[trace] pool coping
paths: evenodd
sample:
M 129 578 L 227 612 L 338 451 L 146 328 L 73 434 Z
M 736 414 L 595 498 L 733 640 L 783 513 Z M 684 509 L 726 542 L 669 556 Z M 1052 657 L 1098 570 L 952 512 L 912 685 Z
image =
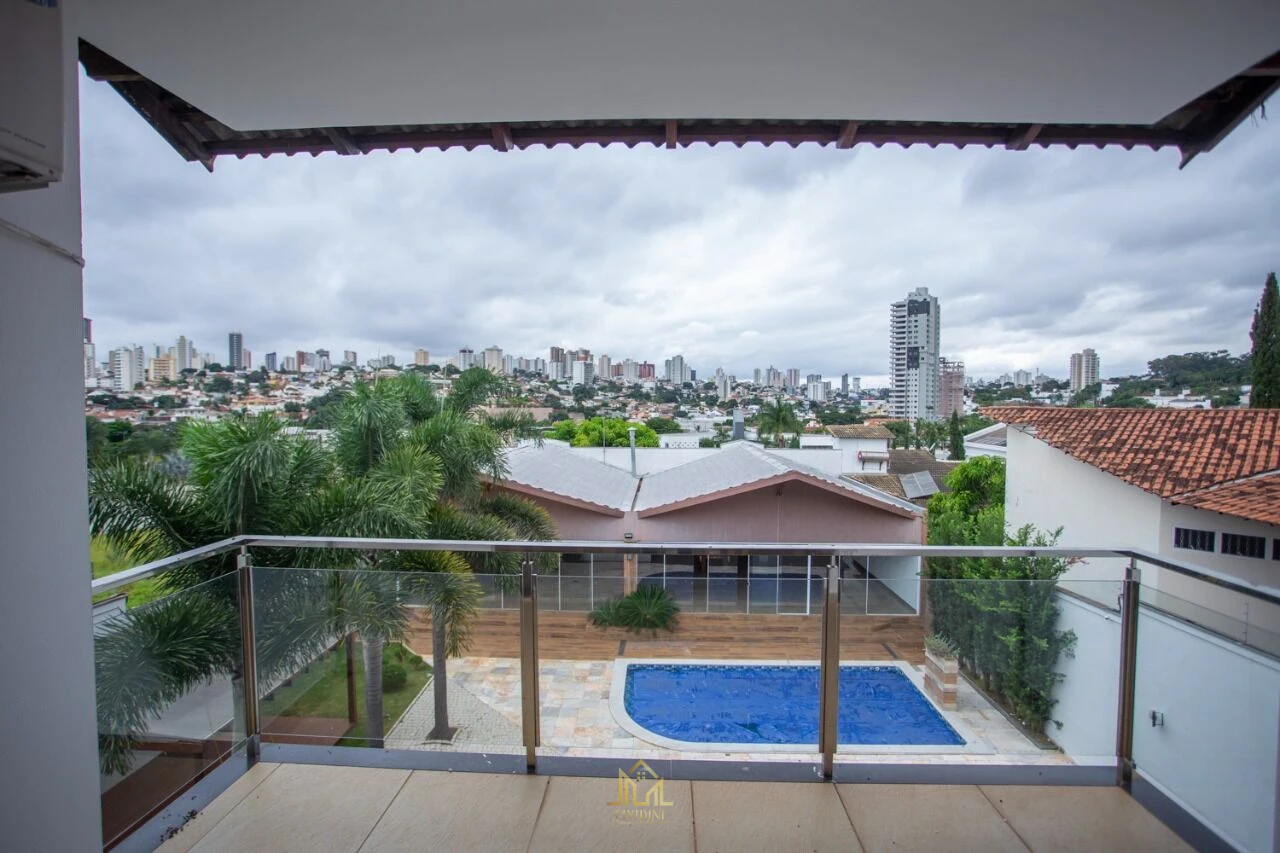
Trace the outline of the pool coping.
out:
M 625 708 L 626 672 L 631 665 L 704 665 L 725 666 L 818 667 L 817 662 L 785 659 L 759 659 L 726 661 L 721 659 L 677 658 L 617 658 L 614 663 L 613 681 L 609 698 L 609 707 L 616 723 L 631 735 L 644 742 L 682 752 L 814 754 L 818 744 L 774 744 L 683 741 L 659 735 L 635 721 Z M 962 745 L 921 745 L 837 744 L 838 752 L 858 754 L 905 755 L 950 754 L 997 754 L 990 744 L 983 742 L 955 713 L 949 713 L 936 704 L 924 689 L 923 675 L 906 661 L 888 661 L 840 660 L 840 666 L 895 667 L 901 670 L 940 717 L 966 742 Z

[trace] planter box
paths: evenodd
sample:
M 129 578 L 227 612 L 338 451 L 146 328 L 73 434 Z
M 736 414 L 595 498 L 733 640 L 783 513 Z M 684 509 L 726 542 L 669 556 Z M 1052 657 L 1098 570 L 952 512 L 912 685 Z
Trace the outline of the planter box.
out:
M 959 666 L 956 659 L 943 660 L 926 651 L 924 680 L 926 692 L 931 699 L 942 708 L 950 710 L 956 708 L 956 702 Z

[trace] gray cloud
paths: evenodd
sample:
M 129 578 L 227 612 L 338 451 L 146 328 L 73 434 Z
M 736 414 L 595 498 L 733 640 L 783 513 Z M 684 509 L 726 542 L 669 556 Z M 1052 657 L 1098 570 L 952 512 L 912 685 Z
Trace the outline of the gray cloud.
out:
M 1062 375 L 1069 353 L 1086 345 L 1099 349 L 1107 375 L 1140 371 L 1149 358 L 1194 349 L 1245 349 L 1251 312 L 1266 272 L 1280 265 L 1280 129 L 1272 122 L 1248 122 L 1214 151 L 1180 172 L 1173 151 L 860 149 L 853 153 L 816 148 L 539 149 L 503 154 L 488 151 L 220 160 L 213 176 L 178 157 L 107 87 L 82 81 L 87 312 L 102 349 L 125 343 L 168 344 L 184 333 L 202 349 L 223 354 L 229 329 L 241 330 L 255 355 L 321 347 L 410 356 L 416 346 L 440 355 L 496 343 L 515 355 L 544 356 L 550 345 L 585 346 L 599 353 L 657 361 L 681 351 L 704 375 L 721 366 L 743 377 L 755 366 L 879 376 L 887 372 L 888 303 L 923 285 L 942 299 L 944 351 L 981 376 L 1032 366 Z

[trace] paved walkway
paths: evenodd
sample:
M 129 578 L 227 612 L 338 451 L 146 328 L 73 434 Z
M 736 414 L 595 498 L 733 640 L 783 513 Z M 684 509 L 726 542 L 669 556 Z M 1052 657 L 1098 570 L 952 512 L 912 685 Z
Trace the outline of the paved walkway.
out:
M 1183 853 L 1192 849 L 1121 790 L 1115 788 L 992 786 L 841 785 L 825 783 L 714 782 L 665 780 L 661 796 L 667 805 L 637 809 L 618 809 L 619 784 L 615 779 L 457 773 L 303 765 L 258 764 L 160 848 L 165 853 L 212 853 L 267 850 L 277 853 L 419 853 L 424 850 L 532 853 L 585 850 L 597 853 L 834 851 L 880 853 L 997 851 L 1011 853 L 1088 850 L 1092 853 Z M 646 796 L 652 782 L 643 782 L 638 792 Z

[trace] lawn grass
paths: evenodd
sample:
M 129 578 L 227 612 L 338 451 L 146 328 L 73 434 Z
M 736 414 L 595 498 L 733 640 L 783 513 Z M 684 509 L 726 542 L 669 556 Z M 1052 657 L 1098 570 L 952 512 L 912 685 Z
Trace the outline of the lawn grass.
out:
M 290 686 L 277 689 L 270 700 L 262 699 L 259 704 L 261 717 L 265 720 L 275 716 L 301 716 L 345 719 L 348 715 L 345 643 L 326 653 L 306 671 L 295 676 Z M 431 682 L 431 667 L 411 651 L 399 644 L 388 644 L 383 651 L 384 668 L 393 663 L 404 667 L 407 674 L 406 684 L 398 690 L 384 692 L 384 733 L 391 729 L 422 690 Z M 356 697 L 359 720 L 338 745 L 363 746 L 367 733 L 364 703 L 364 688 L 365 680 L 361 648 L 358 641 L 355 646 L 355 667 Z
M 127 555 L 117 550 L 101 537 L 92 537 L 91 542 L 91 554 L 92 578 L 99 578 L 132 568 L 135 564 Z M 93 597 L 94 603 L 123 593 L 127 595 L 127 604 L 131 609 L 163 597 L 166 593 L 162 590 L 159 579 L 151 578 L 133 584 L 120 590 L 100 594 Z

